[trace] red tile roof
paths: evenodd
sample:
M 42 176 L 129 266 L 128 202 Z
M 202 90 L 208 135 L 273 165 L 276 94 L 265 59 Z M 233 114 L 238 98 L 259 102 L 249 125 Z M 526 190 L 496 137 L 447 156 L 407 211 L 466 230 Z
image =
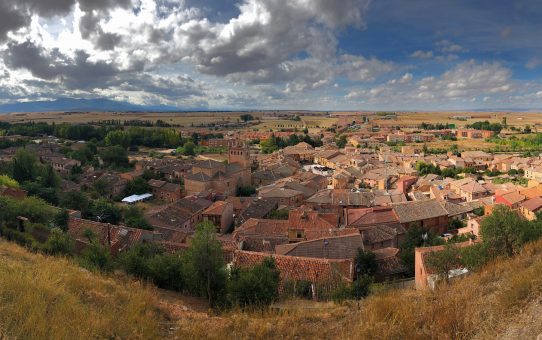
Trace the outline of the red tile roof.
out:
M 280 271 L 280 276 L 282 281 L 287 280 L 315 282 L 322 282 L 335 280 L 352 281 L 353 277 L 353 260 L 336 260 L 313 258 L 291 256 L 275 255 L 271 255 L 253 252 L 241 251 L 235 251 L 233 263 L 235 266 L 246 267 L 250 267 L 261 263 L 265 258 L 270 256 L 274 258 L 277 267 Z

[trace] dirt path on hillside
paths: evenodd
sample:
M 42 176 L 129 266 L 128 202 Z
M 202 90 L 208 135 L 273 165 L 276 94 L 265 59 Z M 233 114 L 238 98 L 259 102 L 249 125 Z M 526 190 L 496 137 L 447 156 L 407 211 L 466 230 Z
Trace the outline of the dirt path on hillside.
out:
M 528 339 L 533 339 L 542 340 L 542 296 L 536 301 L 532 302 L 527 308 L 521 311 L 516 320 L 513 321 L 503 333 L 497 336 L 497 339 L 505 340 Z

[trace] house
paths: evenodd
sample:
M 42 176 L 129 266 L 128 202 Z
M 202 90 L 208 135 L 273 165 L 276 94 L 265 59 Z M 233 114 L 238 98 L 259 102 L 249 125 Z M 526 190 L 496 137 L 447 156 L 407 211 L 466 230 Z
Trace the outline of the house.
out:
M 409 191 L 412 186 L 413 185 L 417 182 L 418 178 L 419 177 L 414 176 L 404 175 L 399 178 L 396 183 L 397 187 L 398 190 L 405 194 Z
M 528 179 L 538 179 L 542 178 L 542 166 L 536 166 L 527 168 L 524 171 L 524 177 Z
M 236 228 L 232 234 L 232 239 L 239 245 L 239 249 L 250 251 L 271 253 L 275 251 L 276 245 L 289 243 L 288 234 L 289 222 L 286 220 L 259 219 L 251 218 L 240 226 Z
M 526 196 L 521 194 L 517 191 L 516 190 L 513 190 L 509 191 L 505 191 L 501 193 L 495 194 L 495 204 L 503 204 L 511 208 L 512 209 L 517 209 L 519 208 L 521 203 L 526 200 Z
M 81 166 L 81 162 L 78 160 L 67 158 L 62 155 L 54 155 L 50 156 L 44 156 L 40 157 L 41 161 L 51 165 L 54 170 L 58 172 L 61 176 L 66 177 L 70 175 L 74 167 Z
M 537 214 L 542 208 L 542 197 L 536 197 L 525 201 L 520 204 L 519 209 L 520 214 L 526 218 L 526 219 L 531 221 L 537 219 Z
M 474 236 L 476 239 L 480 238 L 481 223 L 484 217 L 485 216 L 482 216 L 478 217 L 472 218 L 467 221 L 467 226 L 462 228 L 459 228 L 457 231 L 459 235 L 465 234 Z
M 87 188 L 93 186 L 99 186 L 103 191 L 107 193 L 105 196 L 110 199 L 117 197 L 122 197 L 128 181 L 120 176 L 118 173 L 98 171 L 92 171 L 94 172 L 85 173 L 80 181 L 83 188 Z
M 283 149 L 282 152 L 285 156 L 292 157 L 294 160 L 302 162 L 313 162 L 315 152 L 314 147 L 304 141 L 293 146 L 289 146 Z
M 177 200 L 181 199 L 181 187 L 177 184 L 171 183 L 164 181 L 160 180 L 150 179 L 148 183 L 152 190 L 154 197 L 160 200 L 167 202 L 173 202 Z
M 354 259 L 360 249 L 363 249 L 363 241 L 361 235 L 358 233 L 350 235 L 332 237 L 320 238 L 312 240 L 280 245 L 275 246 L 276 254 L 281 255 L 316 258 L 335 259 Z
M 345 214 L 346 218 L 345 223 L 348 228 L 366 228 L 376 226 L 384 225 L 388 226 L 391 225 L 395 226 L 400 225 L 399 221 L 391 206 L 386 206 L 382 207 L 358 208 L 347 208 Z
M 423 228 L 431 230 L 439 234 L 444 233 L 447 229 L 449 220 L 448 217 L 448 213 L 441 205 L 438 201 L 430 199 L 431 200 L 416 201 L 399 203 L 392 205 L 394 211 L 401 225 L 407 230 L 414 225 L 418 225 Z
M 161 206 L 155 209 L 152 209 L 145 212 L 145 216 L 149 222 L 155 229 L 168 234 L 174 231 L 182 231 L 193 234 L 195 225 L 203 220 L 203 213 L 212 203 L 211 201 L 193 196 L 189 196 L 169 204 L 164 207 Z
M 288 221 L 288 238 L 290 242 L 294 242 L 308 240 L 333 235 L 333 232 L 338 229 L 339 223 L 339 218 L 338 214 L 331 212 L 320 212 L 305 206 L 290 211 Z
M 259 197 L 263 199 L 269 199 L 276 200 L 280 206 L 288 206 L 293 207 L 297 206 L 303 202 L 304 198 L 304 193 L 298 190 L 290 189 L 283 187 L 275 187 L 270 190 L 263 192 L 259 193 Z
M 279 293 L 287 293 L 291 290 L 295 290 L 297 285 L 301 283 L 308 283 L 310 288 L 310 294 L 315 301 L 324 297 L 329 297 L 332 292 L 345 283 L 351 283 L 354 278 L 354 268 L 352 259 L 328 259 L 267 254 L 247 251 L 235 251 L 233 258 L 232 265 L 239 267 L 252 267 L 263 262 L 265 258 L 271 257 L 275 260 L 275 264 L 280 273 Z
M 448 218 L 451 220 L 455 219 L 458 220 L 462 220 L 467 218 L 467 214 L 473 211 L 474 208 L 472 206 L 461 204 L 459 204 L 447 201 L 439 201 L 439 202 L 444 209 L 448 212 Z
M 434 269 L 427 265 L 427 261 L 429 254 L 444 250 L 445 246 L 441 245 L 438 246 L 415 248 L 415 283 L 416 289 L 435 289 L 438 280 L 438 276 Z M 462 276 L 468 273 L 468 270 L 460 265 L 449 271 L 448 276 L 451 279 Z M 468 241 L 466 242 L 453 244 L 453 246 L 460 247 L 464 247 L 472 245 L 474 241 Z
M 131 228 L 92 221 L 73 217 L 70 217 L 68 221 L 68 235 L 75 240 L 76 246 L 76 251 L 80 252 L 88 246 L 93 237 L 103 246 L 110 251 L 112 256 L 117 256 L 139 242 L 160 240 L 160 235 L 151 231 Z
M 348 208 L 371 207 L 375 205 L 375 193 L 364 191 L 353 191 L 349 189 L 325 189 L 319 191 L 305 201 L 305 205 L 309 206 L 316 210 L 332 212 L 338 213 L 340 218 L 340 223 L 345 221 L 344 209 Z
M 403 278 L 407 270 L 398 256 L 400 249 L 392 247 L 387 247 L 385 248 L 378 249 L 371 251 L 375 254 L 375 258 L 377 265 L 377 270 L 375 274 L 375 281 L 379 282 L 392 281 L 398 279 Z
M 237 226 L 247 221 L 251 218 L 262 219 L 268 217 L 270 213 L 278 209 L 279 204 L 277 199 L 262 199 L 250 198 L 246 207 L 245 207 L 236 215 L 235 222 Z
M 206 209 L 202 212 L 203 221 L 208 221 L 212 223 L 217 229 L 218 233 L 224 234 L 232 228 L 233 224 L 233 204 L 229 202 L 225 201 L 216 201 Z

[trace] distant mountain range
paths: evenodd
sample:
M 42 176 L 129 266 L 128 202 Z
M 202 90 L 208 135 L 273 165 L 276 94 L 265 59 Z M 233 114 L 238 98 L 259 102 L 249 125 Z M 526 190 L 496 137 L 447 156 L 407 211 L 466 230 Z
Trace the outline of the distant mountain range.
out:
M 103 98 L 95 99 L 84 99 L 62 98 L 57 100 L 47 101 L 40 101 L 20 102 L 0 105 L 0 113 L 23 112 L 70 112 L 103 111 L 107 112 L 114 111 L 118 111 L 125 112 L 129 111 L 146 112 L 181 111 L 204 110 L 206 108 L 180 108 L 172 106 L 162 105 L 138 105 L 127 102 L 117 101 Z

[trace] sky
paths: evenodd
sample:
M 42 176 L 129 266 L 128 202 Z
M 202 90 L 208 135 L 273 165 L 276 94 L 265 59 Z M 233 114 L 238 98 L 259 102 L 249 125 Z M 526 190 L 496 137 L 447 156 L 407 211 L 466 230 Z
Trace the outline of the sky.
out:
M 462 110 L 510 108 L 527 109 L 542 109 L 542 4 L 537 0 L 237 0 L 0 0 L 0 103 L 67 98 L 105 98 L 145 105 L 169 105 L 181 108 L 223 109 L 389 110 Z

